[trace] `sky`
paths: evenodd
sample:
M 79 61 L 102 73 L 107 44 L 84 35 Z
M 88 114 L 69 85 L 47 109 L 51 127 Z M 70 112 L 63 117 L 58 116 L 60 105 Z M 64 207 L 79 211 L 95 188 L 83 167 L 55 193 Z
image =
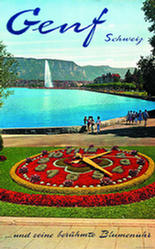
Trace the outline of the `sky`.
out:
M 143 0 L 32 0 L 27 0 L 23 1 L 19 0 L 0 0 L 0 38 L 7 47 L 8 51 L 17 57 L 23 57 L 55 59 L 74 61 L 77 64 L 81 66 L 88 65 L 108 65 L 112 67 L 135 67 L 140 57 L 149 55 L 151 50 L 148 40 L 151 35 L 148 30 L 149 24 L 144 19 L 144 14 L 141 9 Z M 39 23 L 29 27 L 27 31 L 22 34 L 15 35 L 8 30 L 7 25 L 12 16 L 22 11 L 35 9 L 40 8 L 38 15 L 34 15 L 32 10 L 22 14 L 16 18 L 12 25 L 14 30 L 21 30 L 26 27 L 24 24 L 24 20 L 33 21 L 40 21 Z M 89 25 L 92 26 L 81 32 L 76 33 L 73 28 L 68 30 L 64 33 L 60 33 L 60 28 L 57 29 L 45 34 L 41 34 L 38 29 L 41 24 L 49 20 L 52 21 L 50 25 L 42 28 L 43 31 L 56 28 L 66 23 L 70 26 L 77 22 L 81 24 L 80 28 L 83 28 Z M 91 30 L 93 26 L 94 17 L 98 19 L 105 7 L 108 10 L 106 14 L 103 14 L 100 20 L 105 20 L 105 22 L 97 25 L 91 40 L 87 47 L 84 47 L 83 44 Z M 123 41 L 122 38 L 128 38 L 128 41 Z

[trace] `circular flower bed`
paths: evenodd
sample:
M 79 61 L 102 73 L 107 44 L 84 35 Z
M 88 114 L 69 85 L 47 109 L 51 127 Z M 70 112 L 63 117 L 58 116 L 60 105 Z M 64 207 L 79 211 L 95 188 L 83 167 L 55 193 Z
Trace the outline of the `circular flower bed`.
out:
M 39 154 L 23 160 L 12 167 L 10 174 L 13 180 L 26 187 L 36 190 L 54 193 L 54 195 L 46 194 L 28 194 L 4 189 L 0 189 L 0 200 L 13 203 L 20 204 L 42 206 L 71 207 L 83 207 L 106 206 L 110 206 L 139 202 L 143 200 L 149 199 L 155 196 L 155 183 L 153 183 L 140 189 L 136 189 L 128 191 L 111 193 L 104 193 L 118 190 L 123 188 L 127 188 L 146 180 L 147 178 L 151 176 L 154 170 L 154 163 L 151 158 L 136 151 L 122 151 L 115 145 L 109 152 L 102 148 L 96 148 L 92 145 L 87 148 L 75 149 L 71 147 L 51 152 L 45 151 Z M 95 168 L 97 164 L 100 168 Z M 66 195 L 57 195 L 61 193 Z
M 149 159 L 146 155 L 133 151 L 122 151 L 116 146 L 108 151 L 102 148 L 96 148 L 92 146 L 88 148 L 75 149 L 71 147 L 50 152 L 44 151 L 39 154 L 23 160 L 12 167 L 10 174 L 13 180 L 26 187 L 34 190 L 54 193 L 73 194 L 100 194 L 131 187 L 142 182 L 152 175 L 154 168 L 154 163 L 150 157 Z

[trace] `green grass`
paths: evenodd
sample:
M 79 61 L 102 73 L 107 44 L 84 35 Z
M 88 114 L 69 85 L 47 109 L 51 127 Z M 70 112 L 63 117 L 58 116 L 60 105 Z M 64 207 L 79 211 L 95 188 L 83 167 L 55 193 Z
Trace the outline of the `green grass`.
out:
M 143 92 L 133 91 L 119 91 L 117 92 L 116 90 L 116 93 L 124 94 L 136 96 L 141 96 L 139 97 L 143 96 L 141 97 L 147 97 L 148 96 L 147 92 Z
M 155 209 L 154 211 L 155 203 L 155 198 L 152 198 L 152 199 L 140 202 L 141 203 L 136 203 L 125 205 L 118 206 L 98 207 L 85 208 L 79 207 L 80 208 L 74 207 L 75 208 L 65 207 L 43 207 L 27 206 L 8 203 L 0 202 L 0 210 L 1 216 L 5 216 L 26 217 L 41 217 L 74 218 L 105 218 L 116 219 L 126 218 L 131 219 L 129 218 L 136 219 L 154 219 L 155 217 Z
M 70 208 L 44 207 L 40 207 L 21 205 L 3 202 L 0 201 L 0 216 L 13 216 L 20 217 L 18 216 L 27 217 L 57 217 L 96 218 L 135 218 L 139 219 L 142 218 L 151 219 L 155 218 L 155 209 L 154 211 L 155 203 L 155 198 L 137 203 L 135 203 L 126 205 L 102 207 L 86 208 Z M 36 147 L 32 148 L 14 148 L 4 148 L 1 154 L 7 155 L 7 160 L 3 162 L 0 162 L 0 188 L 4 188 L 9 189 L 15 191 L 27 193 L 40 193 L 23 187 L 19 185 L 12 181 L 9 175 L 9 171 L 14 164 L 25 158 L 38 153 L 45 149 L 50 150 L 54 149 L 52 147 L 40 148 Z M 141 146 L 137 147 L 133 146 L 131 147 L 121 147 L 124 149 L 135 149 L 142 153 L 146 154 L 150 157 L 155 161 L 155 147 L 148 146 L 146 147 Z M 153 174 L 148 180 L 141 184 L 135 188 L 139 188 L 147 185 L 155 181 L 155 174 Z M 129 190 L 134 189 L 130 188 Z

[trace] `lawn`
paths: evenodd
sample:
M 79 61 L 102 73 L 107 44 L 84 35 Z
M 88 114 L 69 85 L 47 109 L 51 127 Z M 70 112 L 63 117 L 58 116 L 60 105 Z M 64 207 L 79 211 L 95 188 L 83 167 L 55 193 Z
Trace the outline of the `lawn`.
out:
M 20 205 L 4 202 L 0 202 L 0 216 L 5 216 L 40 217 L 68 217 L 72 218 L 76 217 L 83 218 L 132 218 L 143 219 L 141 218 L 151 219 L 155 218 L 155 198 L 152 199 L 131 204 L 125 205 L 115 206 L 86 208 L 78 207 L 71 208 L 69 207 L 38 207 L 32 206 Z M 36 147 L 30 148 L 25 147 L 23 148 L 11 148 L 4 148 L 1 153 L 7 157 L 7 160 L 3 162 L 0 162 L 0 188 L 4 188 L 9 189 L 15 191 L 26 193 L 40 193 L 23 187 L 15 183 L 9 176 L 9 172 L 12 166 L 17 162 L 25 158 L 38 153 L 45 149 L 50 150 L 55 149 L 51 147 L 46 148 L 42 147 L 40 148 Z M 135 149 L 142 153 L 146 154 L 150 157 L 155 161 L 155 150 L 153 146 L 145 147 L 141 146 L 137 147 L 131 146 L 133 147 L 120 147 L 123 149 L 128 149 L 132 150 Z M 148 180 L 136 187 L 136 188 L 140 188 L 149 184 L 155 181 L 155 173 Z
M 130 95 L 142 97 L 147 97 L 147 95 L 148 97 L 147 92 L 143 92 L 133 91 L 119 91 L 117 92 L 116 90 L 116 93 L 120 94 L 118 93 L 123 94 Z

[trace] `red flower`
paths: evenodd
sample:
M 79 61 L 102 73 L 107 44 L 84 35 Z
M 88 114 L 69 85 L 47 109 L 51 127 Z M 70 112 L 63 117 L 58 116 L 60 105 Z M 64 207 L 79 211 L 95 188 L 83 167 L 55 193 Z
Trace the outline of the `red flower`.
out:
M 68 195 L 67 196 L 57 195 L 49 195 L 33 194 L 29 194 L 2 189 L 0 189 L 0 200 L 19 204 L 33 205 L 40 206 L 47 206 L 68 207 L 80 207 L 103 206 L 107 206 L 111 205 L 112 206 L 116 205 L 127 204 L 137 202 L 144 200 L 149 199 L 155 196 L 155 183 L 153 183 L 149 185 L 140 189 L 138 189 L 126 192 L 95 195 L 80 195 L 82 196 L 76 195 L 72 196 Z

